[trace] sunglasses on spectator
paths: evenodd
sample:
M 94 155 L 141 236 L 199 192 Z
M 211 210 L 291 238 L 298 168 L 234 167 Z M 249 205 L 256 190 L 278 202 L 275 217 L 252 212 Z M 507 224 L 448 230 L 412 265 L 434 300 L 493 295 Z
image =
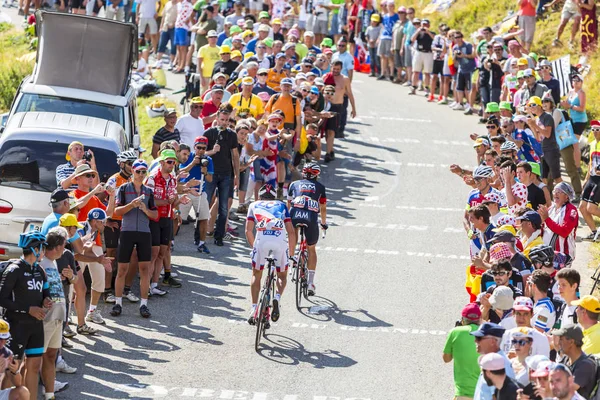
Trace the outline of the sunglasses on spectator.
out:
M 256 48 L 262 49 L 266 49 L 266 46 L 256 46 Z
M 166 163 L 167 164 L 171 165 L 175 163 L 175 161 L 173 160 L 170 160 L 166 161 Z
M 600 132 L 600 128 L 592 128 L 592 130 L 591 128 L 592 132 Z
M 192 109 L 196 109 L 198 108 L 202 109 L 204 107 L 201 105 L 192 105 L 191 107 Z
M 461 35 L 457 35 L 453 37 L 456 39 L 463 38 L 463 36 Z
M 502 125 L 502 129 L 503 128 L 505 129 L 509 127 L 509 125 Z
M 326 95 L 334 95 L 334 92 L 326 91 L 322 92 Z
M 541 69 L 545 69 L 549 70 L 552 68 L 549 66 L 542 66 Z
M 258 76 L 266 76 L 269 74 L 265 73 L 262 73 L 258 74 Z
M 504 276 L 508 274 L 508 272 L 506 271 L 490 271 L 490 274 L 493 276 Z
M 528 339 L 514 340 L 515 339 L 511 340 L 511 344 L 514 345 L 524 346 L 529 343 L 529 341 Z
M 86 178 L 94 178 L 95 176 L 95 174 L 88 174 L 90 173 L 86 174 L 83 176 Z
M 136 174 L 145 175 L 147 172 L 147 170 L 136 170 L 135 172 Z
M 489 129 L 495 129 L 498 127 L 495 125 L 487 125 L 486 128 Z
M 310 91 L 307 89 L 301 89 L 301 91 L 305 93 Z
M 205 150 L 208 148 L 205 146 L 196 146 L 195 149 L 200 150 Z

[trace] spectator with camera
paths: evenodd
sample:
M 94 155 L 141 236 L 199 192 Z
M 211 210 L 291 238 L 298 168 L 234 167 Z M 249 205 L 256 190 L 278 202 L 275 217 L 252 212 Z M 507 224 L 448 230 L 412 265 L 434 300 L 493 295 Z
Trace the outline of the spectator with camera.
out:
M 85 164 L 89 166 L 91 170 L 96 171 L 96 176 L 92 183 L 93 187 L 99 183 L 94 155 L 91 150 L 84 151 L 83 143 L 76 141 L 69 144 L 67 153 L 65 157 L 68 162 L 64 164 L 60 165 L 56 168 L 56 177 L 57 185 L 65 189 L 76 189 L 78 188 L 76 180 L 77 176 L 76 168 L 81 165 Z
M 189 156 L 187 160 L 181 164 L 180 172 L 186 172 L 190 175 L 182 180 L 187 183 L 191 180 L 196 180 L 200 183 L 191 189 L 198 192 L 197 195 L 190 196 L 191 201 L 185 205 L 181 205 L 180 208 L 182 219 L 186 217 L 192 207 L 194 208 L 196 219 L 194 233 L 194 243 L 200 253 L 211 254 L 205 243 L 206 237 L 208 220 L 210 213 L 209 208 L 207 188 L 206 183 L 212 182 L 214 171 L 214 166 L 212 158 L 206 154 L 208 143 L 208 139 L 203 136 L 199 136 L 195 139 L 194 148 L 195 152 Z

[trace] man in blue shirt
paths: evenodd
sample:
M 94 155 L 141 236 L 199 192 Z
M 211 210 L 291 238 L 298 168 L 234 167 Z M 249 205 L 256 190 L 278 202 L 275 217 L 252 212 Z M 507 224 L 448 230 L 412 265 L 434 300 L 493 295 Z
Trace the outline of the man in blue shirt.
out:
M 217 36 L 217 46 L 219 46 L 220 47 L 229 36 L 230 29 L 232 25 L 231 21 L 229 21 L 225 20 L 224 24 L 224 28 L 222 32 Z
M 189 207 L 194 206 L 196 216 L 196 220 L 194 234 L 194 242 L 197 248 L 200 253 L 211 254 L 205 243 L 208 221 L 210 214 L 205 182 L 212 182 L 212 177 L 214 173 L 213 159 L 205 154 L 208 144 L 208 139 L 204 136 L 198 136 L 194 142 L 194 147 L 195 153 L 190 155 L 187 161 L 182 164 L 180 171 L 189 173 L 189 176 L 182 180 L 188 184 L 187 185 L 191 192 Z M 185 214 L 183 209 L 185 205 L 180 206 L 183 215 L 189 213 L 189 208 Z
M 476 55 L 473 45 L 463 40 L 463 35 L 459 30 L 454 34 L 455 44 L 452 50 L 455 64 L 458 64 L 457 84 L 456 91 L 457 97 L 456 104 L 450 107 L 455 110 L 465 110 L 465 114 L 469 115 L 473 112 L 471 104 L 469 102 L 469 94 L 471 90 L 472 74 L 476 67 L 475 59 Z M 464 97 L 466 101 L 465 106 L 461 105 Z
M 378 54 L 381 59 L 381 76 L 377 79 L 381 80 L 387 78 L 393 79 L 394 64 L 391 50 L 392 44 L 393 27 L 399 19 L 398 15 L 395 11 L 395 6 L 393 1 L 389 1 L 387 4 L 387 13 L 383 16 L 383 20 L 382 22 L 383 28 L 380 35 L 378 49 Z M 382 14 L 386 11 L 385 7 L 382 3 Z
M 347 51 L 347 47 L 348 43 L 346 37 L 342 36 L 337 43 L 337 47 L 338 51 L 333 54 L 332 60 L 340 60 L 343 64 L 341 74 L 347 76 L 352 81 L 354 69 L 354 57 Z
M 42 234 L 46 235 L 49 230 L 54 227 L 58 226 L 60 218 L 63 214 L 68 213 L 70 208 L 69 201 L 70 197 L 67 191 L 61 188 L 57 188 L 51 195 L 50 204 L 52 208 L 52 213 L 46 217 L 43 223 L 41 230 Z

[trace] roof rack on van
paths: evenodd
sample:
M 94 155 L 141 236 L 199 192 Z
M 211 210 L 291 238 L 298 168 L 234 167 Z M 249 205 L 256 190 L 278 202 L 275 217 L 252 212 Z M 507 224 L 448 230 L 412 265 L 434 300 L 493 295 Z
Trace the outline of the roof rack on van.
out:
M 131 69 L 138 59 L 137 36 L 137 25 L 114 21 L 97 17 L 42 11 L 36 11 L 36 24 L 38 39 L 38 46 L 36 64 L 33 74 L 33 84 L 82 89 L 122 96 L 127 92 L 131 78 Z

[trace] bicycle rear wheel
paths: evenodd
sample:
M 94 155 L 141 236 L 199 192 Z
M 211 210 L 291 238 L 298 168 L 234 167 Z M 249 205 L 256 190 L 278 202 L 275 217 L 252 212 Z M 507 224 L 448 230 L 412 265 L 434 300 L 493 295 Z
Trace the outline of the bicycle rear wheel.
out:
M 263 292 L 259 302 L 256 323 L 255 351 L 258 352 L 260 341 L 265 329 L 264 329 L 266 321 L 267 296 L 263 290 Z
M 300 263 L 297 263 L 294 268 L 293 276 L 295 281 L 296 293 L 296 306 L 298 310 L 300 310 L 302 293 L 302 286 L 301 271 L 301 267 Z
M 304 298 L 308 300 L 308 270 L 307 266 L 308 258 L 308 254 L 306 250 L 301 254 L 301 259 L 303 260 L 302 265 L 301 275 L 302 285 L 302 294 Z

